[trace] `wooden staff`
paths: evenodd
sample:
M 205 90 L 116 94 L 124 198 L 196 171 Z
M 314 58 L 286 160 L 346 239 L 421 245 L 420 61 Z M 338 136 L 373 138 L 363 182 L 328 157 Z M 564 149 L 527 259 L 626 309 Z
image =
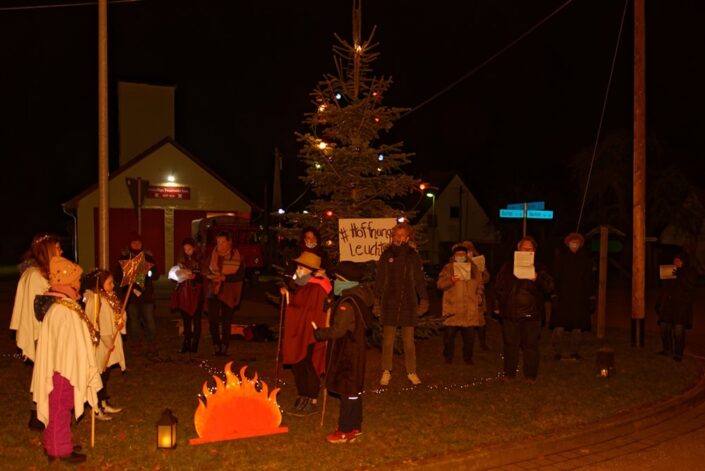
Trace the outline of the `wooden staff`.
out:
M 325 375 L 324 377 L 323 400 L 321 411 L 321 418 L 319 428 L 323 427 L 324 420 L 327 402 L 327 381 Z M 330 327 L 330 320 L 332 308 L 329 307 L 327 311 L 326 316 L 325 327 Z M 330 358 L 328 354 L 328 345 L 329 341 L 327 340 L 325 341 L 326 353 L 326 357 Z M 327 369 L 326 374 L 327 376 Z
M 100 308 L 100 277 L 96 275 L 96 284 L 94 294 L 94 326 L 98 326 L 98 320 Z M 91 419 L 91 437 L 90 441 L 92 449 L 95 445 L 95 423 L 96 409 L 100 406 L 97 404 L 92 408 Z M 94 348 L 94 359 L 97 349 L 97 344 Z M 99 328 L 95 330 L 99 331 Z
M 284 313 L 285 309 L 285 305 L 288 304 L 288 290 L 285 295 L 280 293 L 280 310 L 279 327 L 275 363 L 275 386 L 277 386 L 279 382 L 279 360 L 281 351 L 282 339 L 282 330 Z
M 122 306 L 121 312 L 125 315 L 126 311 L 126 306 L 132 291 L 134 283 L 133 280 L 129 285 L 127 293 Z M 105 364 L 103 370 L 107 369 L 111 354 L 113 350 L 108 350 L 106 357 Z M 114 346 L 118 335 L 121 333 L 118 329 L 113 336 L 112 341 L 112 345 Z

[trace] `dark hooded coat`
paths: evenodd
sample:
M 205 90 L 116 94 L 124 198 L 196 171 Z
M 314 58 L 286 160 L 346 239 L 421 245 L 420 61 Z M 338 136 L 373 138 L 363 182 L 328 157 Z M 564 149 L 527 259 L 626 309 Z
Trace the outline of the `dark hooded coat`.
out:
M 682 324 L 688 329 L 692 328 L 693 306 L 695 295 L 695 288 L 697 280 L 697 270 L 690 265 L 688 258 L 684 253 L 677 257 L 683 261 L 683 266 L 675 271 L 676 278 L 669 280 L 663 280 L 663 284 L 658 297 L 655 308 L 658 315 L 658 323 Z
M 358 395 L 364 388 L 366 356 L 366 331 L 372 327 L 372 317 L 371 307 L 374 301 L 373 292 L 368 286 L 360 285 L 342 292 L 342 296 L 332 308 L 331 327 L 318 329 L 315 334 L 317 340 L 329 340 L 327 352 L 326 385 L 329 391 L 346 396 Z
M 579 329 L 588 332 L 591 328 L 591 307 L 595 289 L 592 268 L 592 263 L 583 246 L 575 254 L 567 248 L 561 251 L 555 260 L 553 274 L 557 296 L 553 300 L 549 328 L 561 327 L 567 330 Z

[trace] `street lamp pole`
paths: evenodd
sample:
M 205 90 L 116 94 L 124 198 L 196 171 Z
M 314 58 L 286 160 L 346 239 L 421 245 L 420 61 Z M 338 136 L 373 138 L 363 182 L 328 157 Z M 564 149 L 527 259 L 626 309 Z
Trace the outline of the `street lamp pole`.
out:
M 436 263 L 438 262 L 437 257 L 437 241 L 436 235 L 437 225 L 436 221 L 435 206 L 436 196 L 434 192 L 429 192 L 425 194 L 427 197 L 432 198 L 432 207 L 431 230 L 432 258 L 433 262 Z

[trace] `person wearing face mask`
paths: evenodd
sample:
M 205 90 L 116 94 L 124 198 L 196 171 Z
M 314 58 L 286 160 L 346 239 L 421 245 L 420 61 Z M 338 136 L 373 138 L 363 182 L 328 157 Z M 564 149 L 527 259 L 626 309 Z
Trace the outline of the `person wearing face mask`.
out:
M 294 290 L 296 286 L 293 282 L 293 275 L 297 266 L 294 259 L 307 252 L 311 253 L 321 258 L 321 271 L 318 275 L 322 275 L 324 271 L 328 276 L 332 275 L 333 271 L 331 262 L 327 252 L 323 248 L 321 241 L 321 237 L 317 229 L 311 226 L 302 229 L 297 246 L 296 257 L 288 262 L 286 273 L 290 278 L 289 288 Z
M 658 296 L 655 308 L 658 315 L 658 321 L 661 331 L 663 350 L 657 353 L 667 356 L 673 354 L 674 360 L 678 362 L 682 361 L 685 345 L 685 330 L 692 328 L 693 310 L 693 305 L 695 298 L 695 289 L 697 281 L 697 269 L 689 263 L 689 257 L 684 251 L 674 257 L 673 262 L 675 279 L 669 279 L 663 280 L 663 284 Z
M 455 244 L 452 248 L 453 253 L 450 262 L 444 266 L 439 275 L 437 286 L 443 292 L 442 311 L 444 327 L 444 342 L 443 355 L 447 364 L 453 363 L 455 336 L 460 331 L 463 343 L 463 358 L 466 364 L 472 365 L 474 344 L 475 328 L 485 325 L 484 313 L 481 309 L 483 301 L 483 286 L 490 279 L 487 271 L 480 272 L 480 268 L 469 259 L 467 246 L 461 244 Z
M 320 257 L 310 252 L 305 252 L 293 261 L 298 265 L 294 277 L 296 288 L 290 296 L 287 287 L 280 287 L 280 294 L 289 299 L 285 312 L 282 342 L 282 363 L 291 367 L 298 394 L 291 414 L 301 416 L 313 414 L 318 410 L 317 403 L 320 387 L 320 378 L 325 371 L 325 344 L 317 342 L 313 334 L 313 322 L 318 326 L 324 326 L 326 321 L 324 310 L 328 295 L 333 290 L 330 281 L 322 270 Z
M 340 413 L 336 431 L 326 436 L 326 440 L 331 443 L 348 443 L 356 441 L 362 433 L 362 403 L 364 388 L 366 357 L 366 333 L 372 326 L 372 315 L 371 308 L 374 302 L 374 293 L 369 285 L 361 282 L 364 275 L 364 264 L 345 261 L 336 265 L 336 278 L 334 282 L 334 294 L 339 297 L 331 309 L 332 313 L 329 327 L 321 326 L 313 331 L 317 341 L 328 341 L 326 369 L 326 381 L 327 391 L 337 396 L 340 400 Z
M 99 369 L 96 363 L 95 348 L 100 340 L 100 334 L 95 328 L 92 320 L 88 318 L 78 302 L 82 268 L 62 257 L 54 256 L 50 262 L 50 290 L 44 295 L 38 296 L 35 301 L 36 316 L 42 323 L 37 346 L 35 363 L 32 378 L 33 397 L 37 405 L 37 416 L 46 426 L 43 435 L 43 443 L 49 462 L 60 461 L 78 463 L 86 461 L 86 455 L 75 452 L 70 426 L 72 408 L 77 419 L 83 414 L 85 401 L 96 411 L 98 404 L 97 393 L 102 387 Z
M 579 352 L 582 332 L 591 330 L 591 314 L 595 299 L 595 286 L 591 260 L 584 249 L 584 238 L 581 234 L 573 232 L 567 235 L 564 240 L 565 247 L 557 256 L 554 264 L 553 273 L 556 289 L 556 295 L 552 301 L 551 318 L 548 327 L 553 330 L 551 340 L 556 360 L 564 359 L 562 338 L 564 332 L 570 332 L 569 358 L 576 361 L 582 358 Z
M 543 264 L 535 262 L 533 276 L 529 279 L 519 278 L 514 275 L 514 260 L 504 262 L 496 278 L 495 289 L 496 302 L 494 312 L 501 317 L 503 332 L 504 360 L 504 374 L 503 381 L 508 382 L 512 381 L 516 375 L 520 349 L 523 355 L 522 370 L 527 383 L 534 383 L 537 378 L 540 354 L 539 343 L 545 301 L 554 291 L 554 281 Z M 521 252 L 536 252 L 537 246 L 536 242 L 531 236 L 525 236 L 517 243 L 517 250 Z
M 393 350 L 397 327 L 401 327 L 407 377 L 412 384 L 417 385 L 421 383 L 416 370 L 416 360 L 414 338 L 414 328 L 420 315 L 428 311 L 429 306 L 428 295 L 421 259 L 411 240 L 413 233 L 411 226 L 405 223 L 399 223 L 392 230 L 392 244 L 383 251 L 377 263 L 375 286 L 375 294 L 381 323 L 383 327 L 382 366 L 383 372 L 379 383 L 383 386 L 389 385 L 393 363 Z

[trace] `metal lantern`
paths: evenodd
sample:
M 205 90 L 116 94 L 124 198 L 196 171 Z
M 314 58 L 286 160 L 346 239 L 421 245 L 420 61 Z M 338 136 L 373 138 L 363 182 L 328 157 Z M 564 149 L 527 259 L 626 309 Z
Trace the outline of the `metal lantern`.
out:
M 172 449 L 176 447 L 176 424 L 178 423 L 178 419 L 172 414 L 171 410 L 167 408 L 163 412 L 161 417 L 156 424 L 157 438 L 157 449 Z
M 596 360 L 596 372 L 597 376 L 606 378 L 612 376 L 616 373 L 615 364 L 615 353 L 613 349 L 604 347 L 597 351 Z

